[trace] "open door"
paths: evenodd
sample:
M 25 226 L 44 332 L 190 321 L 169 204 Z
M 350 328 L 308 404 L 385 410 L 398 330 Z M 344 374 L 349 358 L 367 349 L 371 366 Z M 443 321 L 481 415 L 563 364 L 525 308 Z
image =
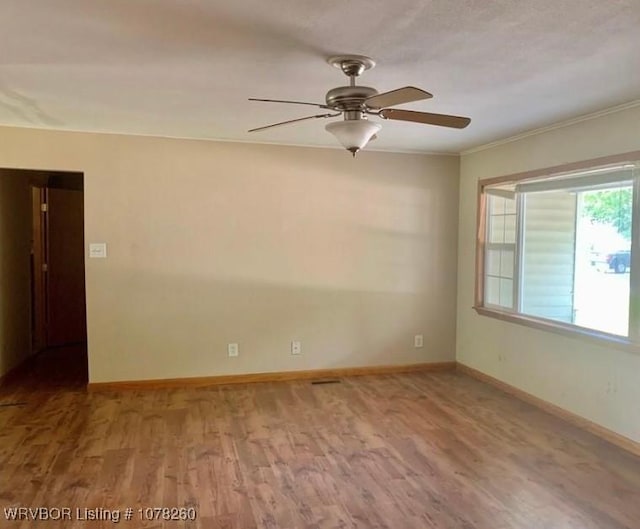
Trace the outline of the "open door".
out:
M 34 344 L 36 348 L 61 346 L 86 341 L 86 319 L 84 262 L 83 191 L 49 188 L 33 188 L 33 200 L 40 200 L 40 208 L 34 207 L 34 224 L 38 223 L 35 216 L 39 209 L 42 229 L 40 235 L 34 230 L 33 260 L 34 288 Z
M 86 341 L 86 317 L 85 294 L 83 206 L 83 191 L 46 188 L 47 210 L 46 218 L 47 250 L 47 345 L 50 347 Z
M 84 253 L 84 211 L 82 190 L 75 190 L 46 187 L 39 184 L 31 187 L 32 201 L 32 249 L 31 254 L 33 351 L 39 351 L 51 347 L 86 342 L 86 319 Z

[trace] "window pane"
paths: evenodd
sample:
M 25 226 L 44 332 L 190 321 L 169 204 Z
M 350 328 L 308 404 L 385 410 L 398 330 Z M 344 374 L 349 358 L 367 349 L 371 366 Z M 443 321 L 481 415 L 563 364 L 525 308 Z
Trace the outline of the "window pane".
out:
M 500 258 L 500 276 L 504 278 L 513 278 L 514 260 L 514 251 L 506 250 L 502 250 Z
M 493 276 L 499 276 L 501 268 L 501 256 L 502 252 L 499 250 L 487 250 L 487 255 L 486 274 Z
M 523 222 L 522 289 L 522 313 L 560 321 L 623 336 L 628 335 L 630 285 L 628 272 L 630 267 L 632 187 L 627 186 L 618 188 L 599 190 L 554 191 L 526 194 L 524 200 Z
M 500 279 L 500 306 L 511 307 L 513 304 L 513 281 L 509 279 Z
M 501 215 L 490 215 L 490 224 L 489 243 L 504 243 L 505 217 Z
M 498 305 L 500 304 L 500 278 L 490 277 L 490 276 L 486 278 L 485 285 L 485 304 Z
M 495 196 L 489 196 L 489 205 L 490 211 L 492 215 L 499 215 L 504 214 L 505 210 L 505 199 L 501 197 Z
M 525 195 L 523 222 L 524 222 L 522 268 L 522 312 L 526 314 L 570 323 L 573 322 L 573 293 L 575 250 L 576 194 L 563 191 L 546 192 Z
M 632 186 L 624 186 L 619 188 L 596 191 L 586 191 L 578 194 L 579 212 L 578 216 L 575 275 L 575 323 L 581 326 L 623 336 L 628 336 L 629 315 L 631 240 Z
M 516 240 L 515 226 L 516 228 L 515 198 L 507 198 L 495 195 L 489 195 L 488 206 L 488 227 L 485 260 L 485 302 L 494 305 L 513 310 L 513 283 Z M 506 189 L 499 189 L 508 196 L 514 196 L 513 191 Z
M 504 225 L 505 234 L 504 237 L 504 243 L 515 243 L 516 239 L 516 216 L 513 214 L 505 216 Z

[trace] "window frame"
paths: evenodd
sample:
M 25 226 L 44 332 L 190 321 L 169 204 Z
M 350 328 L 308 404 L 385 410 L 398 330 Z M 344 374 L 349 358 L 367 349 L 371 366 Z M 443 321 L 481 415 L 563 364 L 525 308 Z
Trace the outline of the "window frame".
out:
M 521 249 L 516 246 L 514 273 L 514 310 L 484 304 L 488 229 L 487 221 L 488 195 L 485 191 L 486 187 L 498 184 L 512 183 L 517 184 L 546 177 L 559 177 L 563 175 L 618 164 L 632 164 L 637 166 L 632 174 L 633 188 L 632 210 L 634 214 L 632 219 L 630 287 L 630 300 L 640 295 L 640 169 L 637 167 L 640 160 L 640 150 L 626 153 L 548 167 L 524 172 L 478 180 L 477 193 L 475 267 L 474 310 L 480 315 L 491 317 L 537 329 L 573 337 L 583 338 L 593 342 L 602 343 L 631 352 L 640 352 L 640 304 L 629 302 L 629 327 L 628 336 L 621 336 L 572 324 L 546 318 L 528 315 L 518 312 L 520 284 L 519 272 L 521 255 Z M 521 203 L 524 196 L 520 195 L 516 198 L 516 232 L 522 229 L 522 218 Z

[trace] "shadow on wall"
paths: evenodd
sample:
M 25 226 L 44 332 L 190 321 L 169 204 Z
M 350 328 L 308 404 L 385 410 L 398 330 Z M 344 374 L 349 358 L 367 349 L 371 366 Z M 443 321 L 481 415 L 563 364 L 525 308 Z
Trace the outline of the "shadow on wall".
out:
M 185 275 L 150 273 L 144 270 L 111 270 L 107 283 L 112 287 L 102 289 L 96 284 L 92 295 L 101 309 L 93 312 L 95 328 L 94 339 L 91 361 L 91 381 L 156 379 L 372 365 L 404 364 L 453 360 L 455 342 L 454 299 L 442 299 L 442 295 L 428 296 L 423 292 L 383 292 L 270 284 L 246 281 L 206 279 Z M 290 355 L 290 340 L 301 340 L 303 353 L 300 357 Z M 227 358 L 226 345 L 239 342 L 240 354 L 238 358 Z M 413 348 L 413 334 L 425 334 L 424 348 Z

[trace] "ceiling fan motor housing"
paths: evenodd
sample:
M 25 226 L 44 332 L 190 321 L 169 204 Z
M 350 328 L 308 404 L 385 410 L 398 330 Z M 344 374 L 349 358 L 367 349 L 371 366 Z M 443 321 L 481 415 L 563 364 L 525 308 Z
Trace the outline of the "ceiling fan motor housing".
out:
M 331 89 L 326 95 L 326 105 L 335 110 L 345 111 L 354 110 L 365 110 L 365 101 L 367 98 L 378 94 L 378 91 L 373 88 L 364 86 L 342 86 Z

